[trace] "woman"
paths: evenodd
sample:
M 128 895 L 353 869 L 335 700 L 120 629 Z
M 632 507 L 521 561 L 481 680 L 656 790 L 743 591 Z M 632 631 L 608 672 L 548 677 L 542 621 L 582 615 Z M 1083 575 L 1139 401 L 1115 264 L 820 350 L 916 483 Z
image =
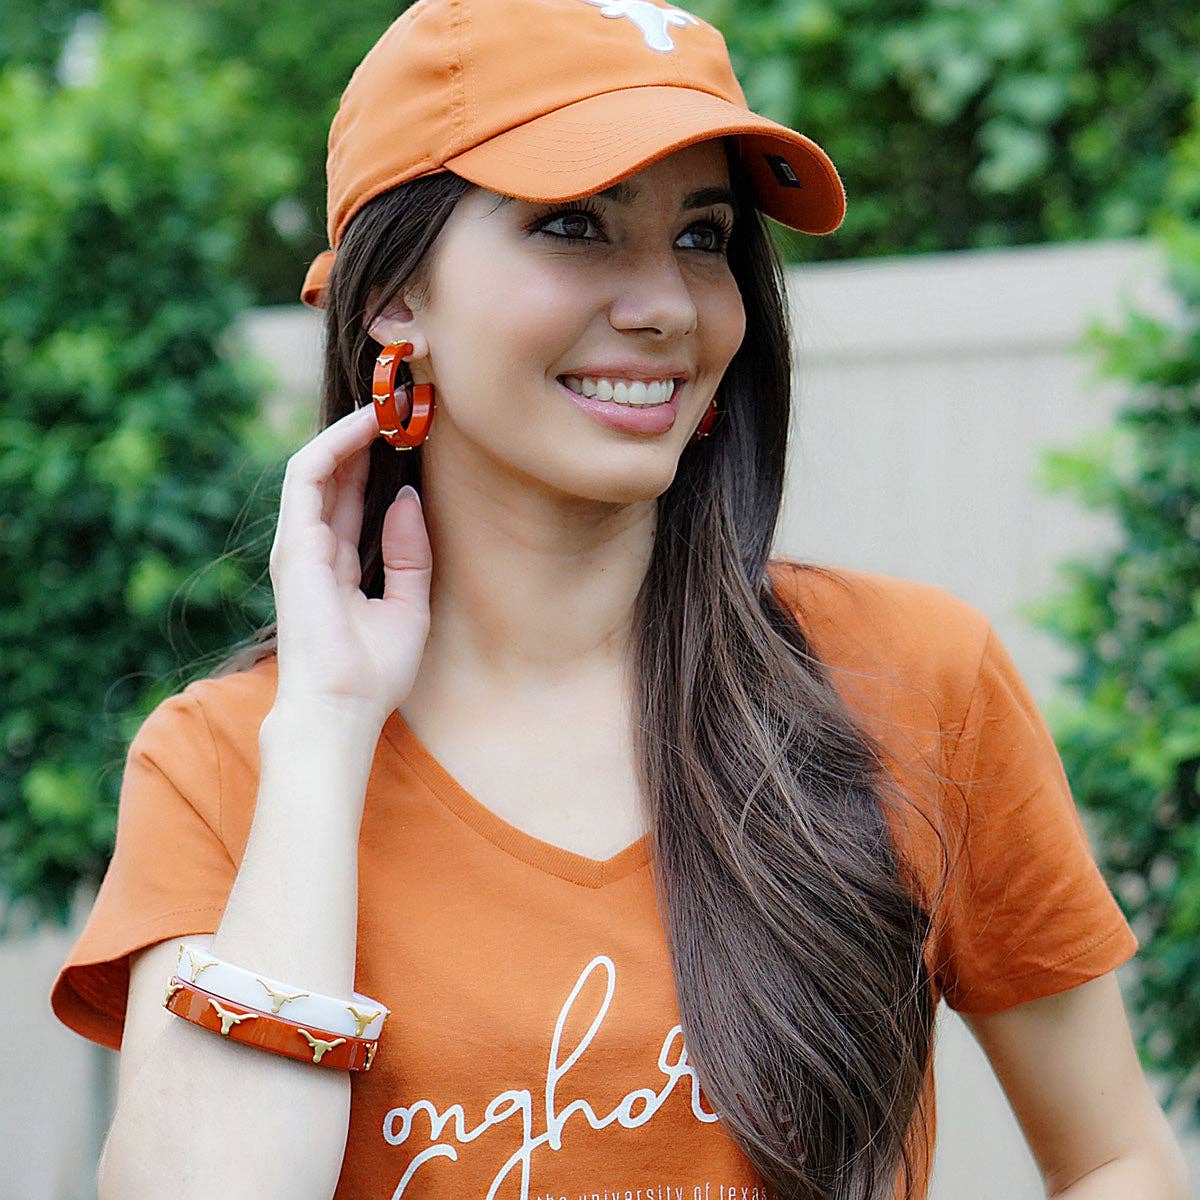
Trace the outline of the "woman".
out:
M 100 1173 L 101 1198 L 161 1195 L 335 1197 L 873 1197 L 925 1195 L 933 1140 L 932 1041 L 939 998 L 974 1018 L 1052 1187 L 1078 1197 L 1179 1195 L 1177 1151 L 1137 1066 L 1112 973 L 1138 946 L 1090 854 L 1046 727 L 984 614 L 938 587 L 769 557 L 782 492 L 792 373 L 779 268 L 762 213 L 815 235 L 836 229 L 845 208 L 838 173 L 819 146 L 747 110 L 719 32 L 680 9 L 604 0 L 420 0 L 391 26 L 352 76 L 330 133 L 329 250 L 310 269 L 302 297 L 328 313 L 322 430 L 288 461 L 271 564 L 278 620 L 250 651 L 156 708 L 129 749 L 114 858 L 88 924 L 54 986 L 54 1010 L 72 1028 L 122 1051 L 117 1108 Z M 1105 1064 L 1081 1045 L 1109 1042 Z

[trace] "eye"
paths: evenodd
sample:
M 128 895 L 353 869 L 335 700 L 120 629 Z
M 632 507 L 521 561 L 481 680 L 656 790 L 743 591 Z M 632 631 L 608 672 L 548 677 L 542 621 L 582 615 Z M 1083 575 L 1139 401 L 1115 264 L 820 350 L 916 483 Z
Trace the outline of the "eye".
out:
M 708 231 L 713 236 L 713 241 L 707 247 L 696 247 L 714 253 L 723 253 L 727 250 L 733 231 L 733 220 L 720 212 L 715 212 L 707 218 L 694 224 L 685 232 L 690 233 L 694 230 Z
M 566 223 L 578 230 L 585 228 L 590 223 L 603 231 L 603 223 L 601 213 L 595 205 L 585 199 L 568 206 L 560 206 L 536 219 L 528 228 L 532 232 L 548 232 L 548 226 L 561 222 Z M 574 233 L 550 233 L 551 237 L 577 242 L 597 240 L 585 237 L 580 232 Z
M 563 222 L 565 229 L 572 227 L 577 230 L 585 228 L 590 224 L 598 224 L 597 218 L 582 212 L 574 211 L 557 215 L 548 219 L 540 228 L 544 231 L 551 225 Z M 572 241 L 588 241 L 593 239 L 584 237 L 581 233 L 564 232 L 552 236 L 560 236 Z
M 599 239 L 582 236 L 582 232 L 574 233 L 567 232 L 557 233 L 550 231 L 550 226 L 562 222 L 564 230 L 572 227 L 577 230 L 584 230 L 590 222 L 602 232 L 604 227 L 601 212 L 594 206 L 585 200 L 573 203 L 570 207 L 561 207 L 537 218 L 526 228 L 531 232 L 543 232 L 552 237 L 572 242 L 591 242 Z M 684 248 L 697 249 L 704 253 L 722 254 L 727 250 L 733 229 L 733 221 L 718 210 L 702 220 L 695 222 L 682 236 L 687 236 L 698 230 L 707 232 L 710 239 L 709 244 Z

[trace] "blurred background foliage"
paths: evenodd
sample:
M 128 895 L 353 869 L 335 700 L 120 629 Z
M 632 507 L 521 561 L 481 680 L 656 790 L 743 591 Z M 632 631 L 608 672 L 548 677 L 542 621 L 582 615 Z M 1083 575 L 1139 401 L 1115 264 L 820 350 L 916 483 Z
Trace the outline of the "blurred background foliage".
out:
M 1114 548 L 1061 563 L 1062 590 L 1029 607 L 1029 616 L 1069 647 L 1075 667 L 1066 679 L 1063 699 L 1046 713 L 1078 802 L 1095 814 L 1098 859 L 1141 941 L 1131 1003 L 1149 1032 L 1140 1045 L 1142 1058 L 1169 1082 L 1167 1104 L 1181 1104 L 1200 1121 L 1200 92 L 1190 129 L 1174 148 L 1167 164 L 1162 205 L 1151 221 L 1152 232 L 1165 249 L 1170 285 L 1181 306 L 1178 318 L 1167 320 L 1132 310 L 1119 325 L 1093 324 L 1087 339 L 1097 354 L 1097 377 L 1121 382 L 1129 391 L 1112 426 L 1072 450 L 1048 452 L 1042 460 L 1042 482 L 1048 491 L 1072 493 L 1083 505 L 1115 516 L 1120 532 Z
M 723 29 L 751 106 L 831 147 L 849 196 L 846 221 L 831 239 L 786 235 L 790 258 L 844 258 L 1141 235 L 1162 191 L 1165 152 L 1186 126 L 1186 112 L 1200 74 L 1200 9 L 1190 0 L 1007 0 L 1001 5 L 962 0 L 820 0 L 764 3 L 700 0 L 693 9 Z
M 245 307 L 295 303 L 307 264 L 326 246 L 324 161 L 329 124 L 353 67 L 405 5 L 364 0 L 353 6 L 315 0 L 302 11 L 276 0 L 6 0 L 0 31 L 0 631 L 0 888 L 26 917 L 66 919 L 76 885 L 100 880 L 111 849 L 124 749 L 142 718 L 271 614 L 266 567 L 285 447 L 258 416 L 268 382 L 231 333 Z M 1099 820 L 1101 865 L 1143 942 L 1134 1005 L 1149 1032 L 1141 1053 L 1196 1104 L 1200 1037 L 1200 115 L 1200 11 L 1192 0 L 738 0 L 697 0 L 686 7 L 722 28 L 752 107 L 815 138 L 837 161 L 850 201 L 844 226 L 825 239 L 773 228 L 790 262 L 1149 235 L 1163 240 L 1184 314 L 1176 325 L 1131 312 L 1123 326 L 1091 331 L 1101 375 L 1126 383 L 1130 398 L 1114 428 L 1083 446 L 1047 455 L 1044 482 L 1118 518 L 1122 533 L 1116 551 L 1063 565 L 1064 588 L 1030 613 L 1072 649 L 1071 702 L 1048 710 L 1076 797 Z
M 258 485 L 278 453 L 258 413 L 265 376 L 227 344 L 232 323 L 253 297 L 236 275 L 236 258 L 247 218 L 297 185 L 296 155 L 257 133 L 252 70 L 237 60 L 206 66 L 194 54 L 202 28 L 182 10 L 132 20 L 109 39 L 91 80 L 63 87 L 43 71 L 12 61 L 0 73 L 0 464 L 0 875 L 5 893 L 29 902 L 24 913 L 65 918 L 77 880 L 103 874 L 115 832 L 116 799 L 126 745 L 144 714 L 181 684 L 179 664 L 233 641 L 269 617 L 270 587 L 254 589 L 245 561 L 224 554 L 235 526 L 272 528 L 269 490 Z

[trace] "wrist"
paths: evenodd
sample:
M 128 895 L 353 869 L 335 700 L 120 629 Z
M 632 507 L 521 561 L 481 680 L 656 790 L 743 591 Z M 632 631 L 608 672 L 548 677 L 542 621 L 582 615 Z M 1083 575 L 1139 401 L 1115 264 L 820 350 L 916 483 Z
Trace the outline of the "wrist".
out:
M 282 755 L 288 759 L 330 758 L 347 766 L 360 760 L 369 772 L 385 719 L 384 714 L 361 705 L 336 701 L 278 697 L 262 721 L 258 736 L 260 752 Z
M 318 731 L 340 738 L 378 737 L 388 715 L 377 706 L 360 700 L 323 696 L 308 696 L 292 695 L 279 692 L 264 719 L 262 729 L 269 732 L 280 730 Z

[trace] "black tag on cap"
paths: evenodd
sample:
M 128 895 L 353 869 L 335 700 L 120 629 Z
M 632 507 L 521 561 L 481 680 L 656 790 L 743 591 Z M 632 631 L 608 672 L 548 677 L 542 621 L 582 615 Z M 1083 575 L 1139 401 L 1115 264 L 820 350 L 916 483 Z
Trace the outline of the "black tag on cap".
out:
M 804 185 L 795 173 L 789 162 L 781 156 L 766 153 L 765 158 L 779 184 L 784 187 L 799 188 Z

